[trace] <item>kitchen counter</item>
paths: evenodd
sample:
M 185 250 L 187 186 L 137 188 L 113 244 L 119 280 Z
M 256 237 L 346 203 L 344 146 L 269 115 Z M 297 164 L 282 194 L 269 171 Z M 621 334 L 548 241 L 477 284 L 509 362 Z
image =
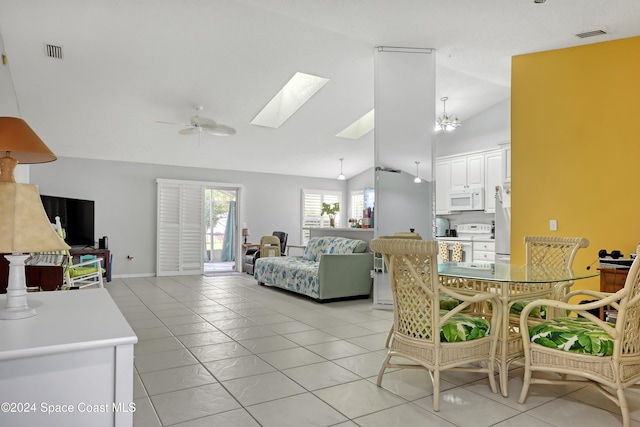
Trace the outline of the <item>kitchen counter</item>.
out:
M 466 241 L 487 242 L 494 242 L 495 240 L 496 239 L 488 238 L 471 236 L 469 237 L 453 237 L 447 236 L 445 237 L 436 237 L 437 242 L 438 241 L 453 241 L 451 242 L 460 241 Z

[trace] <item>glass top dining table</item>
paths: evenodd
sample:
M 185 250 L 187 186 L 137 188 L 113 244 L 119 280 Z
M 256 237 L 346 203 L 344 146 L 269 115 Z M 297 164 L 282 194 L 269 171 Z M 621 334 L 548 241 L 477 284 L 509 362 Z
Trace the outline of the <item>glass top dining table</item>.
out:
M 576 271 L 570 268 L 536 266 L 517 264 L 508 264 L 461 262 L 449 262 L 438 264 L 438 275 L 456 277 L 475 280 L 484 280 L 494 282 L 531 283 L 553 283 L 570 281 L 588 278 L 598 276 L 599 272 L 595 270 Z
M 508 373 L 509 365 L 514 361 L 524 357 L 524 351 L 521 336 L 519 332 L 519 317 L 511 315 L 511 308 L 516 301 L 530 301 L 536 299 L 558 299 L 577 280 L 598 276 L 599 272 L 595 270 L 576 271 L 569 268 L 534 266 L 528 265 L 462 262 L 438 263 L 438 271 L 441 283 L 445 286 L 452 288 L 458 292 L 469 294 L 488 292 L 495 293 L 501 303 L 501 324 L 499 334 L 499 347 L 496 353 L 496 357 L 500 372 L 500 383 L 502 395 L 507 396 Z M 549 310 L 552 317 L 557 313 Z

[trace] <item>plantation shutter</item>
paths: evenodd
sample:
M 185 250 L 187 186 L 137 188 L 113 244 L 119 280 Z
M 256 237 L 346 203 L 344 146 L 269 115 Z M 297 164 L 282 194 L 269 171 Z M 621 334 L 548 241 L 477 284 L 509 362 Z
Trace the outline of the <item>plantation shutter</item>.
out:
M 158 180 L 157 185 L 158 198 L 157 213 L 157 276 L 203 274 L 204 226 L 203 210 L 204 204 L 204 187 L 200 185 L 170 181 Z
M 341 203 L 341 192 L 316 190 L 302 190 L 302 233 L 304 243 L 308 242 L 310 228 L 318 228 L 329 227 L 329 218 L 327 215 L 321 216 L 322 206 L 323 203 Z M 340 223 L 339 219 L 340 213 L 336 217 L 336 227 Z
M 351 218 L 358 220 L 363 219 L 364 201 L 364 191 L 360 191 L 356 192 L 352 192 L 352 209 Z

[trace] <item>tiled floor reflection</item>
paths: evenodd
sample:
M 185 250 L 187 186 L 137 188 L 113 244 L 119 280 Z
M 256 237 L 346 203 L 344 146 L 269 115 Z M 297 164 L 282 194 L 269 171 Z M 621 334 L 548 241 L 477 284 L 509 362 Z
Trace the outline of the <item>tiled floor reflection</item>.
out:
M 440 412 L 432 411 L 432 385 L 427 372 L 415 370 L 387 371 L 380 389 L 374 383 L 385 353 L 384 344 L 392 316 L 392 312 L 373 309 L 370 299 L 322 304 L 276 289 L 259 286 L 251 276 L 236 274 L 230 276 L 115 279 L 106 287 L 139 337 L 135 350 L 134 397 L 137 409 L 133 419 L 136 427 L 180 426 L 184 427 L 211 426 L 403 426 L 518 426 L 621 425 L 620 411 L 588 387 L 533 386 L 526 404 L 516 403 L 521 387 L 521 367 L 511 372 L 508 398 L 491 393 L 486 379 L 474 374 L 442 374 Z M 640 426 L 640 394 L 627 392 L 634 426 Z

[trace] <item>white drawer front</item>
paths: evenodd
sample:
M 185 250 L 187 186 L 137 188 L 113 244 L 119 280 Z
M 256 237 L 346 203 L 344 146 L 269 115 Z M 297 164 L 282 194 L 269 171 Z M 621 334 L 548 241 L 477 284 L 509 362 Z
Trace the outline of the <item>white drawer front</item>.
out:
M 473 247 L 474 245 L 474 250 L 495 252 L 495 243 L 493 242 L 474 242 Z
M 473 261 L 476 262 L 494 262 L 495 260 L 495 252 L 483 251 L 478 251 L 474 250 L 473 253 Z

